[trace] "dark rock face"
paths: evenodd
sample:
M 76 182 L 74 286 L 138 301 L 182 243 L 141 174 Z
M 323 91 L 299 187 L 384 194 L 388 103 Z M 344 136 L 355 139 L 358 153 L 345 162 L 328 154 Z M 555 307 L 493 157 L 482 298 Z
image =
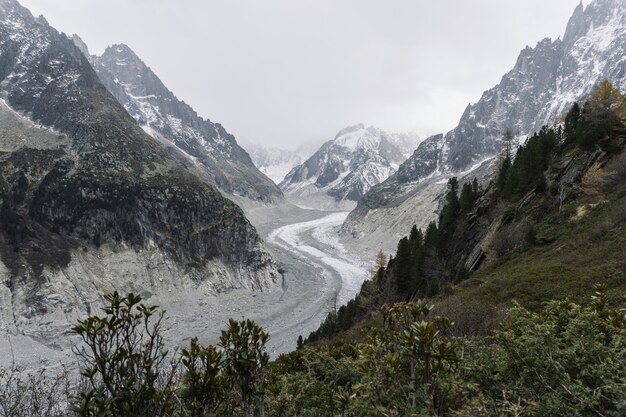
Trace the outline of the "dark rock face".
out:
M 296 194 L 306 188 L 306 193 L 319 192 L 333 198 L 337 201 L 347 200 L 356 201 L 362 197 L 371 187 L 381 182 L 394 172 L 399 164 L 406 159 L 401 146 L 412 139 L 388 134 L 378 129 L 360 124 L 342 129 L 334 139 L 323 144 L 318 151 L 302 164 L 296 167 L 289 172 L 280 186 L 287 193 Z M 412 138 L 414 144 L 417 138 Z
M 371 210 L 388 207 L 397 207 L 405 202 L 407 198 L 420 198 L 420 193 L 414 191 L 436 177 L 439 182 L 442 176 L 464 176 L 495 156 L 501 145 L 501 137 L 505 128 L 510 128 L 520 141 L 545 125 L 559 122 L 573 102 L 584 100 L 595 85 L 605 78 L 617 85 L 622 91 L 626 90 L 626 3 L 621 0 L 597 0 L 585 7 L 579 4 L 570 20 L 562 40 L 543 39 L 533 48 L 527 47 L 521 52 L 513 69 L 504 75 L 500 83 L 492 89 L 485 91 L 478 102 L 467 107 L 460 120 L 459 125 L 444 136 L 432 137 L 421 143 L 413 155 L 399 167 L 398 171 L 384 182 L 370 190 L 358 203 L 357 207 L 346 220 L 344 231 L 354 235 L 360 224 Z M 403 223 L 402 227 L 408 230 L 412 225 Z
M 41 18 L 36 19 L 14 0 L 0 0 L 0 95 L 14 111 L 27 116 L 10 115 L 26 124 L 35 122 L 49 139 L 22 146 L 0 147 L 0 195 L 2 215 L 0 241 L 2 259 L 13 275 L 39 275 L 44 267 L 63 267 L 69 262 L 73 248 L 117 242 L 138 250 L 155 246 L 167 254 L 176 262 L 188 268 L 201 268 L 209 260 L 218 260 L 245 275 L 253 276 L 256 270 L 272 268 L 271 259 L 263 249 L 257 233 L 239 208 L 169 155 L 163 147 L 148 136 L 103 85 L 87 59 L 70 39 L 54 30 Z M 22 126 L 5 133 L 1 143 L 7 143 L 11 135 L 24 135 L 23 143 L 29 136 Z
M 172 155 L 178 158 L 181 162 L 198 170 L 209 182 L 228 194 L 234 194 L 265 203 L 271 203 L 282 199 L 282 193 L 276 185 L 255 167 L 249 155 L 237 143 L 234 137 L 219 124 L 203 119 L 188 105 L 180 100 L 167 88 L 150 68 L 126 45 L 114 45 L 106 49 L 102 56 L 89 56 L 86 46 L 75 34 L 73 40 L 87 55 L 100 79 L 105 86 L 144 130 L 171 150 Z

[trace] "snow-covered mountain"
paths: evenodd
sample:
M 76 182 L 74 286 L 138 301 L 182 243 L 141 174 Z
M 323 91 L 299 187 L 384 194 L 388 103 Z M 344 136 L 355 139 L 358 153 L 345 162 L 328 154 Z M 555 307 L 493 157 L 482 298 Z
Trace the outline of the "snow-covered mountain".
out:
M 318 149 L 319 145 L 306 144 L 300 146 L 294 150 L 282 149 L 274 147 L 265 147 L 255 144 L 242 144 L 249 154 L 256 167 L 278 185 L 292 169 L 300 164 L 307 159 Z
M 195 169 L 206 179 L 226 194 L 244 197 L 256 201 L 270 203 L 282 200 L 282 193 L 274 183 L 256 168 L 249 155 L 221 125 L 202 118 L 188 105 L 176 97 L 161 81 L 157 76 L 127 45 L 114 45 L 107 48 L 101 56 L 90 55 L 86 44 L 75 34 L 72 39 L 88 58 L 102 82 L 113 95 L 143 128 L 147 133 L 167 147 L 170 153 L 186 165 Z
M 67 346 L 68 329 L 78 317 L 84 317 L 101 306 L 102 295 L 114 291 L 140 293 L 162 305 L 176 307 L 175 298 L 190 293 L 204 295 L 236 287 L 265 288 L 272 284 L 277 274 L 275 266 L 261 239 L 240 208 L 185 166 L 145 132 L 103 85 L 84 54 L 65 35 L 58 32 L 42 18 L 35 18 L 15 0 L 0 0 L 0 351 L 6 352 L 6 334 L 28 340 L 28 346 L 47 344 L 57 350 Z
M 280 185 L 281 189 L 293 199 L 311 206 L 332 206 L 333 202 L 346 207 L 352 205 L 372 187 L 389 177 L 406 158 L 405 154 L 410 135 L 391 135 L 375 127 L 365 127 L 362 123 L 354 126 L 347 127 L 338 132 L 334 139 L 323 144 L 319 150 L 303 163 L 290 171 Z
M 510 127 L 521 139 L 545 126 L 560 121 L 573 101 L 583 101 L 595 84 L 606 78 L 616 84 L 622 91 L 626 91 L 626 2 L 622 0 L 596 0 L 585 7 L 581 4 L 575 9 L 562 39 L 540 41 L 534 48 L 528 47 L 522 50 L 513 69 L 504 75 L 500 83 L 484 93 L 478 102 L 467 107 L 461 118 L 458 126 L 445 135 L 436 135 L 425 140 L 408 160 L 386 181 L 371 189 L 359 202 L 342 227 L 343 234 L 358 239 L 365 237 L 374 245 L 390 246 L 414 224 L 422 227 L 435 218 L 440 197 L 450 176 L 470 179 L 474 176 L 486 177 L 491 169 L 503 130 Z

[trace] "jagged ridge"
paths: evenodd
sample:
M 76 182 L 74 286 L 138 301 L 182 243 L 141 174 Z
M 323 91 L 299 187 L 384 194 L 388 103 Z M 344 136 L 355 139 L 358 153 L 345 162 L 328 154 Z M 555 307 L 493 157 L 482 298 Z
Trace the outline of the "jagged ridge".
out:
M 510 127 L 520 141 L 545 125 L 557 122 L 564 116 L 563 112 L 575 101 L 584 100 L 594 85 L 606 77 L 623 91 L 626 85 L 626 4 L 618 0 L 596 0 L 585 8 L 580 4 L 569 21 L 564 37 L 556 40 L 544 39 L 533 48 L 528 47 L 522 50 L 513 69 L 505 75 L 497 86 L 485 92 L 477 103 L 466 108 L 457 127 L 444 136 L 436 135 L 422 142 L 412 156 L 399 168 L 397 173 L 365 195 L 345 222 L 342 229 L 344 236 L 362 237 L 375 235 L 382 246 L 397 240 L 405 228 L 415 224 L 422 228 L 435 217 L 446 179 L 452 176 L 469 179 L 475 176 L 481 179 L 489 177 L 503 130 Z
M 227 194 L 232 194 L 267 203 L 277 202 L 282 199 L 282 193 L 274 183 L 262 173 L 257 170 L 247 152 L 238 145 L 233 135 L 227 132 L 222 125 L 203 119 L 188 105 L 179 99 L 166 87 L 152 70 L 126 45 L 114 45 L 107 48 L 102 56 L 89 55 L 86 44 L 75 34 L 73 40 L 88 57 L 103 84 L 143 128 L 149 134 L 169 148 L 171 154 L 187 165 L 195 168 L 211 183 Z

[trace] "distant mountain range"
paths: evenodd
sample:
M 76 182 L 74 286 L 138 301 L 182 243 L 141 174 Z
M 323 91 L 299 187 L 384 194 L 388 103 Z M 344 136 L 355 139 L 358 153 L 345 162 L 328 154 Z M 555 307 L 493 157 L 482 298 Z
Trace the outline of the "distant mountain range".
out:
M 422 228 L 437 216 L 440 199 L 450 176 L 458 176 L 462 182 L 476 176 L 484 179 L 492 172 L 503 130 L 508 127 L 522 140 L 545 125 L 561 122 L 568 107 L 576 101 L 583 101 L 596 83 L 607 78 L 625 92 L 626 88 L 626 3 L 622 0 L 596 0 L 585 7 L 580 3 L 569 20 L 564 37 L 556 40 L 544 39 L 533 48 L 527 47 L 521 52 L 513 69 L 505 74 L 498 85 L 484 92 L 480 100 L 466 108 L 457 127 L 444 135 L 435 135 L 422 142 L 409 159 L 400 166 L 396 173 L 380 184 L 375 186 L 360 199 L 356 208 L 348 217 L 342 228 L 343 235 L 361 241 L 367 240 L 368 245 L 390 247 L 414 224 Z
M 419 142 L 417 135 L 403 134 L 405 135 L 389 134 L 375 127 L 366 127 L 362 124 L 347 127 L 338 132 L 334 139 L 323 144 L 318 151 L 305 161 L 291 170 L 280 184 L 281 189 L 293 199 L 307 205 L 319 207 L 332 207 L 335 203 L 340 206 L 349 206 L 359 199 L 372 187 L 391 176 Z

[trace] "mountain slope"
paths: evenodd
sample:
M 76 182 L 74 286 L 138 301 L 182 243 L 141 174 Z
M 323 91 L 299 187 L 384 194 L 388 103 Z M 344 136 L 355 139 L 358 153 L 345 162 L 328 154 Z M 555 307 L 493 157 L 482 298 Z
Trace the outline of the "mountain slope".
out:
M 51 28 L 43 18 L 35 18 L 14 0 L 0 0 L 0 120 L 0 258 L 0 297 L 3 302 L 0 328 L 41 337 L 46 340 L 65 331 L 69 323 L 99 305 L 101 295 L 114 289 L 139 291 L 157 296 L 191 290 L 206 293 L 236 287 L 264 288 L 274 282 L 275 268 L 258 235 L 239 208 L 173 158 L 141 128 L 102 84 L 86 58 L 69 38 Z
M 611 302 L 621 300 L 626 283 L 626 257 L 622 249 L 625 240 L 626 216 L 626 99 L 614 86 L 605 81 L 594 89 L 581 112 L 578 106 L 572 106 L 563 128 L 543 128 L 519 148 L 512 162 L 501 165 L 495 178 L 482 190 L 477 183 L 461 187 L 454 176 L 448 181 L 445 202 L 436 220 L 421 232 L 413 225 L 398 242 L 394 256 L 386 266 L 384 256 L 377 256 L 377 267 L 373 279 L 365 284 L 356 299 L 327 318 L 326 323 L 309 340 L 330 336 L 368 316 L 373 306 L 402 301 L 438 297 L 439 308 L 455 321 L 457 332 L 464 336 L 475 336 L 492 330 L 514 299 L 529 308 L 538 309 L 546 300 L 568 296 L 584 297 L 598 283 L 606 284 Z
M 351 204 L 359 199 L 373 186 L 388 178 L 404 160 L 405 156 L 398 142 L 406 146 L 406 136 L 397 138 L 374 127 L 365 128 L 363 123 L 340 130 L 334 139 L 323 144 L 319 150 L 303 163 L 289 172 L 279 187 L 291 197 L 312 204 L 320 204 L 317 200 Z
M 74 34 L 74 41 L 88 57 L 103 84 L 143 128 L 149 134 L 166 146 L 169 152 L 183 163 L 196 169 L 206 179 L 225 193 L 243 197 L 256 201 L 271 203 L 282 199 L 282 193 L 275 184 L 255 167 L 247 152 L 238 145 L 233 135 L 229 134 L 220 124 L 203 119 L 188 105 L 180 100 L 167 88 L 150 68 L 125 44 L 109 46 L 101 56 L 89 55 L 86 45 Z
M 496 154 L 501 145 L 500 139 L 505 128 L 510 128 L 519 140 L 538 130 L 544 125 L 561 120 L 564 110 L 575 101 L 584 99 L 600 80 L 607 78 L 623 90 L 626 86 L 626 4 L 619 0 L 596 0 L 585 8 L 581 4 L 576 9 L 568 24 L 564 37 L 555 41 L 544 39 L 533 48 L 527 47 L 521 52 L 513 69 L 505 75 L 497 86 L 485 92 L 476 104 L 468 106 L 461 118 L 458 126 L 444 136 L 436 135 L 422 142 L 413 155 L 399 168 L 397 173 L 373 189 L 362 198 L 342 227 L 343 235 L 360 239 L 366 237 L 374 245 L 388 247 L 402 235 L 402 230 L 414 224 L 424 228 L 435 216 L 447 178 L 456 175 L 459 179 L 486 178 L 492 169 Z

